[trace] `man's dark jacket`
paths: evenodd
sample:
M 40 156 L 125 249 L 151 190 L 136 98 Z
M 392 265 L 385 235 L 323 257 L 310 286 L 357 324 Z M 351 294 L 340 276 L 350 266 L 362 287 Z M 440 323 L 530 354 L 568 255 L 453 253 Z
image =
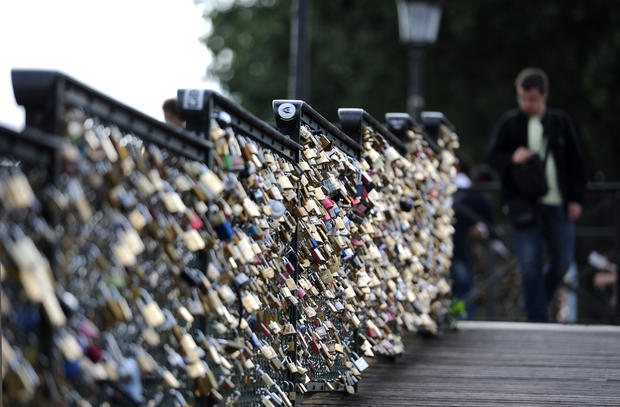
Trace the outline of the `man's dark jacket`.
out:
M 583 155 L 572 121 L 566 113 L 557 109 L 547 109 L 541 120 L 543 127 L 544 138 L 549 141 L 550 151 L 554 158 L 557 169 L 558 183 L 565 208 L 569 201 L 583 204 L 587 178 Z M 499 173 L 502 185 L 502 198 L 505 203 L 520 194 L 511 176 L 512 156 L 515 150 L 521 146 L 528 148 L 528 123 L 529 119 L 522 111 L 515 109 L 507 112 L 500 119 L 495 129 L 487 159 L 488 163 Z

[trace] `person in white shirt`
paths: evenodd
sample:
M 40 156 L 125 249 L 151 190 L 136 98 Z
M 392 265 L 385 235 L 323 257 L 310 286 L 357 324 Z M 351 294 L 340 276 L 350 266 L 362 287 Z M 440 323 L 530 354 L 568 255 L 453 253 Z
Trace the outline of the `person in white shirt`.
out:
M 568 268 L 573 256 L 575 235 L 573 222 L 581 216 L 587 178 L 582 151 L 572 122 L 568 115 L 561 110 L 548 108 L 549 83 L 546 73 L 539 68 L 526 68 L 520 72 L 515 81 L 518 109 L 511 110 L 504 114 L 497 124 L 486 161 L 499 173 L 502 186 L 502 200 L 510 208 L 515 208 L 514 202 L 524 203 L 532 212 L 526 223 L 512 213 L 515 248 L 519 263 L 525 307 L 529 321 L 545 323 L 548 319 L 547 307 Z M 513 169 L 531 159 L 536 153 L 543 161 L 548 190 L 543 196 L 531 202 L 524 198 L 524 191 L 520 190 L 514 178 Z M 546 246 L 548 253 L 549 263 L 543 268 L 543 250 Z

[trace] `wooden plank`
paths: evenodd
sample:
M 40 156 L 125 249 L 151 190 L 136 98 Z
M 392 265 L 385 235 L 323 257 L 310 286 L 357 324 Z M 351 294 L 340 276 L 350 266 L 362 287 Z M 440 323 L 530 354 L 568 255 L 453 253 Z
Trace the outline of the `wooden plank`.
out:
M 379 360 L 368 369 L 358 386 L 358 394 L 321 393 L 304 396 L 303 405 L 316 406 L 409 406 L 413 405 L 492 406 L 500 404 L 526 406 L 581 406 L 585 405 L 620 406 L 620 327 L 602 326 L 571 326 L 551 324 L 495 323 L 468 322 L 460 324 L 460 331 L 446 333 L 442 338 L 423 339 L 413 336 L 405 336 L 406 353 L 394 362 Z

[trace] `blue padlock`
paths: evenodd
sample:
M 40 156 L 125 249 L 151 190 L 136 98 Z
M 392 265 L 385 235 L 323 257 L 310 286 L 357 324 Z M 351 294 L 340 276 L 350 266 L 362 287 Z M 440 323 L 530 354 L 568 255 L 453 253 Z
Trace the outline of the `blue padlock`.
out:
M 228 221 L 226 221 L 221 224 L 216 226 L 214 226 L 214 228 L 220 240 L 226 241 L 230 239 L 235 235 L 234 231 L 232 227 Z
M 76 361 L 65 361 L 63 364 L 63 370 L 66 377 L 72 379 L 76 378 L 80 375 L 81 371 L 81 368 L 78 360 L 74 360 Z
M 140 368 L 136 360 L 132 358 L 125 358 L 119 368 L 119 376 L 127 380 L 123 387 L 123 389 L 127 395 L 133 399 L 137 403 L 143 403 L 143 389 Z
M 31 331 L 37 329 L 40 323 L 40 315 L 38 311 L 34 307 L 28 306 L 23 307 L 25 308 L 19 309 L 16 313 L 16 323 L 22 328 L 27 331 Z
M 250 339 L 251 344 L 255 347 L 260 347 L 260 343 L 258 339 L 258 338 L 255 333 L 252 333 L 251 340 Z
M 258 232 L 258 228 L 254 225 L 250 225 L 248 229 L 248 233 L 253 236 L 254 234 L 255 236 Z

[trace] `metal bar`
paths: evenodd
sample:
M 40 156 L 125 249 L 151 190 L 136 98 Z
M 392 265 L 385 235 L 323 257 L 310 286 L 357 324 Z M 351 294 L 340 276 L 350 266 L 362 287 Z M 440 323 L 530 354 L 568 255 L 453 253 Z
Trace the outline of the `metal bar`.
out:
M 363 127 L 367 126 L 387 140 L 395 148 L 403 155 L 407 153 L 407 147 L 400 139 L 389 131 L 371 115 L 364 110 L 359 108 L 340 108 L 338 111 L 340 125 L 344 132 L 349 135 L 352 139 L 357 141 L 360 145 L 363 144 Z M 359 335 L 359 328 L 356 328 L 354 336 L 355 340 L 354 345 L 354 352 L 359 353 L 359 345 L 358 341 Z M 355 383 L 354 388 L 356 393 L 358 383 Z M 396 359 L 395 356 L 391 358 Z
M 480 183 L 476 183 L 472 184 L 469 188 L 466 188 L 471 191 L 478 192 L 499 192 L 501 188 L 501 186 L 500 182 L 496 181 L 490 181 L 488 182 Z
M 577 226 L 575 229 L 577 237 L 606 237 L 613 238 L 617 236 L 617 228 L 613 227 L 595 227 Z
M 328 121 L 322 116 L 303 101 L 297 100 L 273 100 L 274 115 L 278 129 L 284 134 L 296 141 L 300 141 L 300 129 L 302 125 L 307 125 L 310 129 L 324 133 L 327 137 L 333 140 L 335 145 L 348 155 L 359 159 L 362 150 L 361 137 L 361 130 L 351 137 Z M 327 391 L 326 384 L 319 380 L 314 380 L 306 384 L 308 392 L 318 392 Z M 295 244 L 296 256 L 298 253 L 299 231 L 296 227 L 296 237 Z M 345 386 L 338 387 L 333 391 L 345 391 Z M 352 345 L 357 352 L 357 340 Z M 357 328 L 352 336 L 357 339 Z M 296 260 L 295 274 L 297 272 L 298 258 Z M 297 160 L 299 160 L 299 150 L 297 153 Z M 294 319 L 297 323 L 297 312 Z M 297 281 L 297 273 L 295 278 Z
M 355 140 L 360 144 L 362 144 L 362 127 L 365 125 L 371 128 L 382 136 L 396 149 L 402 154 L 405 154 L 407 150 L 406 144 L 384 126 L 365 110 L 356 108 L 342 108 L 337 110 L 342 130 L 354 140 Z
M 402 154 L 407 152 L 407 145 L 403 142 L 372 116 L 368 112 L 364 111 L 363 116 L 364 121 L 371 127 L 389 141 L 392 146 L 396 148 Z
M 331 123 L 305 102 L 298 100 L 274 100 L 273 103 L 277 126 L 282 133 L 289 135 L 294 133 L 296 126 L 298 132 L 300 127 L 289 123 L 295 118 L 294 123 L 306 124 L 311 129 L 324 132 L 326 136 L 334 141 L 335 145 L 351 156 L 358 156 L 362 150 L 362 145 L 354 140 L 341 130 Z
M 303 123 L 316 130 L 319 130 L 325 132 L 327 137 L 332 138 L 337 146 L 343 150 L 343 151 L 352 156 L 358 156 L 362 149 L 361 144 L 357 143 L 347 135 L 327 120 L 312 108 L 308 105 L 304 103 L 302 106 L 302 110 L 301 119 Z
M 233 127 L 237 131 L 292 160 L 296 159 L 294 153 L 302 148 L 300 144 L 287 137 L 266 123 L 225 97 L 213 91 L 193 89 L 182 89 L 177 92 L 180 116 L 186 121 L 186 127 L 206 138 L 211 128 L 211 120 L 215 119 Z
M 0 126 L 0 158 L 7 158 L 19 160 L 18 166 L 25 172 L 36 167 L 46 170 L 46 181 L 51 184 L 57 184 L 60 173 L 60 150 L 63 142 L 61 138 L 48 134 L 37 129 L 27 128 L 20 133 Z M 48 319 L 42 319 L 38 327 L 37 334 L 41 339 L 39 349 L 47 358 L 51 357 L 53 342 L 53 328 Z M 57 273 L 57 265 L 59 257 L 59 242 L 55 240 L 41 248 L 43 253 L 49 261 L 53 273 Z M 59 213 L 44 206 L 41 213 L 53 229 L 60 223 Z
M 58 159 L 57 155 L 62 140 L 57 137 L 49 135 L 36 129 L 27 128 L 22 132 L 17 132 L 4 127 L 0 126 L 0 153 L 9 157 L 31 164 L 35 164 L 49 167 L 54 166 Z
M 586 185 L 586 190 L 589 192 L 613 192 L 620 191 L 620 182 L 588 182 Z M 501 183 L 497 181 L 492 182 L 475 183 L 468 189 L 473 191 L 488 192 L 498 192 L 501 188 Z
M 614 201 L 614 196 L 603 196 L 592 206 L 587 208 L 587 211 L 583 212 L 578 222 L 582 224 L 586 222 L 586 220 L 598 215 L 605 210 L 609 210 L 612 206 Z
M 408 113 L 394 112 L 390 112 L 385 114 L 386 121 L 388 130 L 399 137 L 403 142 L 407 142 L 406 131 L 415 129 L 424 139 L 435 153 L 439 153 L 441 149 L 435 141 L 424 131 L 420 127 L 411 117 Z
M 195 135 L 173 126 L 159 121 L 104 94 L 58 71 L 34 70 L 12 70 L 13 88 L 17 102 L 26 108 L 26 124 L 54 134 L 60 134 L 64 112 L 69 108 L 77 108 L 117 125 L 123 130 L 136 135 L 144 140 L 191 159 L 206 161 L 211 144 Z
M 579 301 L 589 308 L 605 316 L 609 323 L 618 323 L 614 321 L 614 315 L 615 311 L 611 307 L 605 303 L 599 298 L 593 295 L 589 292 L 583 289 L 578 286 L 573 285 L 563 282 L 559 285 L 573 292 L 578 295 Z
M 411 116 L 417 119 L 422 110 L 424 105 L 423 86 L 423 70 L 425 51 L 424 47 L 415 46 L 411 46 L 409 50 L 410 70 L 410 75 L 409 92 L 407 102 L 409 112 Z
M 426 126 L 431 126 L 439 128 L 440 125 L 444 125 L 449 129 L 453 131 L 455 130 L 455 126 L 448 120 L 442 112 L 432 111 L 424 111 L 421 115 L 421 119 L 422 123 Z
M 280 103 L 274 100 L 272 103 L 274 114 L 278 128 L 286 138 L 299 147 L 294 150 L 294 164 L 299 166 L 300 152 L 303 148 L 300 144 L 301 108 L 300 104 L 296 102 L 294 104 L 286 102 Z M 295 232 L 291 247 L 295 255 L 293 262 L 294 270 L 293 277 L 296 284 L 298 283 L 300 274 L 299 269 L 299 221 L 295 226 Z M 298 326 L 298 318 L 299 314 L 297 306 L 291 306 L 289 312 L 289 321 L 297 332 Z M 292 347 L 289 351 L 288 355 L 294 363 L 297 363 L 297 350 L 298 346 L 297 341 L 291 341 Z M 292 401 L 294 405 L 297 405 L 297 399 L 304 396 L 297 393 L 293 383 L 292 391 L 296 393 L 296 399 Z M 301 191 L 297 182 L 296 187 L 297 200 L 300 200 Z M 293 372 L 290 376 L 290 382 L 295 383 Z
M 517 265 L 517 260 L 518 259 L 514 258 L 500 268 L 494 269 L 495 271 L 486 279 L 484 283 L 478 285 L 469 293 L 465 299 L 466 302 L 472 301 L 479 297 L 487 288 L 489 285 L 493 285 L 513 271 Z
M 294 0 L 292 9 L 291 30 L 290 55 L 289 78 L 289 89 L 288 94 L 291 99 L 305 99 L 307 95 L 307 81 L 309 64 L 307 63 L 309 56 L 308 25 L 307 23 L 308 17 L 308 5 L 307 0 Z
M 592 192 L 597 191 L 605 192 L 620 191 L 620 182 L 589 182 L 586 187 L 587 190 Z
M 601 237 L 614 240 L 615 253 L 616 259 L 620 260 L 620 226 L 620 182 L 591 182 L 587 184 L 586 189 L 590 194 L 596 193 L 604 195 L 596 201 L 595 205 L 582 215 L 581 220 L 576 228 L 576 237 L 581 238 Z M 572 288 L 579 295 L 580 301 L 587 302 L 590 310 L 606 317 L 610 323 L 618 323 L 620 319 L 620 307 L 617 302 L 606 310 L 604 305 L 600 301 L 583 289 Z M 614 217 L 614 222 L 606 226 L 581 226 L 589 216 L 608 209 L 611 210 L 610 215 Z M 505 273 L 499 272 L 499 274 L 491 273 L 482 284 L 478 284 L 467 298 L 474 300 L 486 291 L 487 287 L 495 284 L 508 273 L 508 268 Z M 500 182 L 487 182 L 480 184 L 475 184 L 468 189 L 475 191 L 497 193 L 500 189 Z M 620 293 L 620 286 L 616 286 L 616 291 Z
M 363 121 L 363 116 L 364 110 L 357 108 L 340 108 L 337 113 L 339 118 L 340 126 L 345 133 L 354 140 L 356 140 L 359 144 L 363 143 L 362 135 Z
M 300 228 L 298 219 L 296 219 L 295 230 L 293 240 L 291 243 L 291 247 L 294 253 L 293 265 L 294 267 L 294 273 L 293 277 L 296 284 L 299 283 L 300 270 L 299 257 L 299 250 Z M 289 312 L 289 322 L 291 320 L 296 332 L 298 329 L 298 321 L 299 309 L 297 306 L 293 306 Z M 292 359 L 295 364 L 297 361 L 298 341 L 294 340 L 292 343 L 292 349 L 289 349 L 288 356 Z M 294 162 L 298 167 L 300 158 L 300 152 L 304 147 L 295 150 L 294 155 Z M 301 192 L 300 183 L 296 182 L 296 195 L 298 202 L 301 202 Z M 293 373 L 290 373 L 289 377 L 289 381 L 293 383 L 295 382 L 295 377 Z M 300 143 L 299 134 L 297 132 L 297 138 L 292 140 L 296 143 Z M 295 393 L 297 398 L 297 393 L 294 383 L 291 391 Z M 293 404 L 297 405 L 296 400 L 293 400 Z
M 251 113 L 241 107 L 218 93 L 212 92 L 213 97 L 216 107 L 221 107 L 221 109 L 234 115 L 245 122 L 249 127 L 253 127 L 269 136 L 286 146 L 293 149 L 300 150 L 304 147 L 298 142 L 286 137 L 277 130 Z
M 461 215 L 471 221 L 475 223 L 483 223 L 488 229 L 490 238 L 501 240 L 505 245 L 504 236 L 500 232 L 497 226 L 493 224 L 490 220 L 485 218 L 472 209 L 468 206 L 457 200 L 453 201 L 453 208 L 456 214 Z

